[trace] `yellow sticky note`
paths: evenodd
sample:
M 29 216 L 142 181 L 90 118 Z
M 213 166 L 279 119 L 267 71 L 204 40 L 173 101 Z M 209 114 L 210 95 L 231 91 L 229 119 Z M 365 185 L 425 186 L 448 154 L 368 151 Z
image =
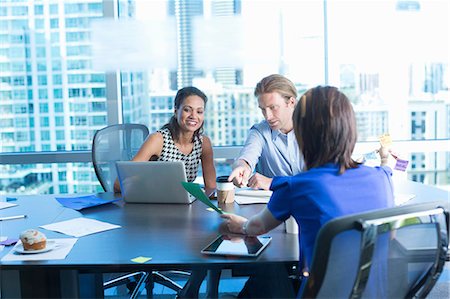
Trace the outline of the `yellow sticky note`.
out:
M 211 208 L 207 208 L 206 210 L 212 212 L 217 212 L 215 209 Z M 223 209 L 218 208 L 218 211 L 219 209 L 222 213 L 223 214 L 229 214 L 229 213 L 222 210 Z
M 150 257 L 146 257 L 141 256 L 131 259 L 132 262 L 139 263 L 145 263 L 151 260 L 152 258 Z
M 392 139 L 389 133 L 387 133 L 380 136 L 379 139 L 380 142 L 383 147 L 387 147 L 388 148 L 392 146 Z

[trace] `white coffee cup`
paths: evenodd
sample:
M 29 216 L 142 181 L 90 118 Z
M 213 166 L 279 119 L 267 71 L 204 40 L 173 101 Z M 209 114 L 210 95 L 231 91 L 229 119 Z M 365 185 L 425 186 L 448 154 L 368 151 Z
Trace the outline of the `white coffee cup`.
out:
M 234 196 L 235 190 L 234 185 L 233 183 L 228 181 L 228 176 L 221 176 L 217 178 L 216 183 L 217 195 L 217 199 L 219 203 L 230 203 L 234 202 Z
M 294 234 L 298 234 L 299 230 L 298 224 L 297 223 L 294 217 L 291 216 L 291 217 L 286 220 L 285 223 L 285 229 L 286 233 Z

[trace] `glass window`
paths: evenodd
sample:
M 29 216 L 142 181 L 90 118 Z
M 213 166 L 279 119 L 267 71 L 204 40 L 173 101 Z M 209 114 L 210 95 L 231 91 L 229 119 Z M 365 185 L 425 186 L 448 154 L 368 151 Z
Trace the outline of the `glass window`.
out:
M 35 5 L 34 10 L 35 15 L 43 15 L 43 11 L 44 11 L 43 5 Z
M 49 117 L 41 117 L 40 120 L 42 126 L 45 127 L 49 127 Z M 45 140 L 47 140 L 46 138 Z
M 7 16 L 7 10 L 8 12 L 7 7 L 1 7 L 0 5 L 0 16 Z
M 47 71 L 47 67 L 45 61 L 43 62 L 37 62 L 37 67 L 38 71 L 43 71 L 43 72 Z
M 27 122 L 27 118 L 16 118 L 15 121 L 15 126 L 18 128 L 26 128 L 28 124 Z
M 70 75 L 69 73 L 68 78 L 68 83 L 83 83 L 87 81 L 86 76 L 86 75 L 79 74 L 75 75 Z
M 11 21 L 11 25 L 12 29 L 17 30 L 27 30 L 28 28 L 28 20 L 20 19 L 16 19 Z
M 65 134 L 63 130 L 56 130 L 56 140 L 65 140 Z
M 46 141 L 50 140 L 50 132 L 47 130 L 43 131 L 41 131 L 41 140 Z
M 38 78 L 38 84 L 41 86 L 46 86 L 47 84 L 47 76 L 45 75 L 39 75 Z
M 64 5 L 65 13 L 68 14 L 80 13 L 84 11 L 85 5 L 84 3 L 67 3 Z
M 36 33 L 35 36 L 35 40 L 37 44 L 44 44 L 46 43 L 45 34 L 43 33 Z
M 57 75 L 53 75 L 53 83 L 54 85 L 58 85 L 62 84 L 62 76 L 59 74 L 55 74 Z
M 54 105 L 54 109 L 56 113 L 61 112 L 63 112 L 63 103 L 59 102 L 55 102 Z M 55 121 L 56 120 L 61 117 L 55 117 Z M 58 126 L 58 121 L 56 121 L 56 125 Z
M 63 90 L 59 88 L 53 90 L 54 98 L 57 99 L 62 99 L 63 97 Z
M 12 84 L 15 86 L 24 86 L 25 84 L 25 78 L 23 77 L 13 77 L 12 80 Z
M 50 28 L 55 29 L 59 27 L 59 19 L 58 19 L 54 18 L 56 19 L 51 19 L 50 22 Z
M 21 72 L 25 71 L 25 67 L 24 63 L 18 62 L 14 62 L 12 63 L 11 64 L 11 68 L 13 72 Z
M 35 29 L 44 29 L 44 20 L 42 19 L 36 19 L 35 22 Z
M 46 99 L 48 98 L 48 94 L 47 89 L 39 89 L 38 92 L 39 99 Z
M 60 42 L 59 41 L 59 33 L 57 32 L 52 32 L 50 36 L 52 44 Z M 57 52 L 55 49 L 56 53 L 55 54 L 53 49 L 52 47 L 52 56 L 59 56 L 59 49 Z
M 60 57 L 61 50 L 58 46 L 55 46 L 51 47 L 51 54 L 53 58 L 57 58 Z M 59 60 L 58 62 L 60 63 Z
M 58 14 L 58 4 L 50 4 L 50 14 L 53 15 Z
M 28 132 L 24 132 L 18 131 L 20 132 L 16 132 L 16 134 L 14 135 L 16 135 L 14 139 L 17 141 L 21 142 L 24 141 L 28 141 L 29 139 L 29 137 Z
M 55 119 L 55 125 L 58 126 L 64 126 L 64 117 L 60 116 L 56 116 Z
M 39 106 L 39 112 L 42 113 L 48 113 L 48 104 L 46 103 L 40 103 Z
M 36 57 L 41 58 L 45 57 L 46 56 L 46 52 L 45 47 L 37 47 L 36 50 Z
M 26 16 L 28 13 L 28 7 L 26 6 L 12 6 L 11 9 L 11 15 L 14 16 Z
M 13 43 L 23 44 L 24 40 L 24 36 L 19 34 L 14 34 L 10 35 L 10 42 Z

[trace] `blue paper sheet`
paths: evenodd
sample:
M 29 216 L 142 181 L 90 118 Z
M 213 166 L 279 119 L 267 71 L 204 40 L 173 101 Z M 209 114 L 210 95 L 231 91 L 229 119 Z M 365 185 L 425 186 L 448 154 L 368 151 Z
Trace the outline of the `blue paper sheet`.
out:
M 72 197 L 65 197 L 55 198 L 57 201 L 65 207 L 70 208 L 76 210 L 80 210 L 91 207 L 97 206 L 114 202 L 123 199 L 121 198 L 117 198 L 110 200 L 106 200 L 96 196 L 97 195 L 88 195 L 90 196 Z

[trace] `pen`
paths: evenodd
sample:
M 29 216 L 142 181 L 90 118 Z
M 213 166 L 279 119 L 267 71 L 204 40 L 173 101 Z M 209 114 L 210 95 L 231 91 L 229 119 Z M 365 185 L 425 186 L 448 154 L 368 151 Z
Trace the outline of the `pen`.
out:
M 390 153 L 397 161 L 398 158 L 399 157 L 390 152 Z
M 11 220 L 24 218 L 28 217 L 25 215 L 18 215 L 16 216 L 0 217 L 0 221 L 9 220 Z

